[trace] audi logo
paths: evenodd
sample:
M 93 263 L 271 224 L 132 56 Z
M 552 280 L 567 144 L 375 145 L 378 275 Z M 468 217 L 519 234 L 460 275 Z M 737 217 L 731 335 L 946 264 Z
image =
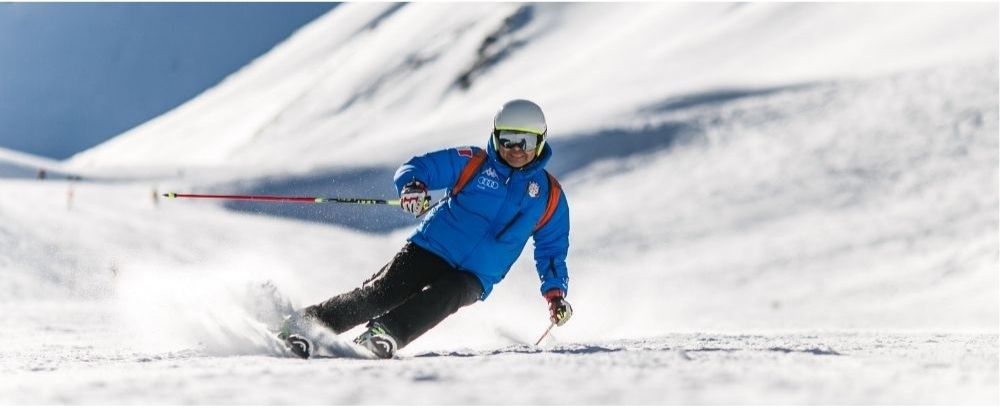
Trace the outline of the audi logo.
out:
M 498 182 L 487 178 L 483 176 L 481 176 L 477 178 L 478 185 L 488 187 L 492 189 L 498 189 L 499 185 L 499 183 Z

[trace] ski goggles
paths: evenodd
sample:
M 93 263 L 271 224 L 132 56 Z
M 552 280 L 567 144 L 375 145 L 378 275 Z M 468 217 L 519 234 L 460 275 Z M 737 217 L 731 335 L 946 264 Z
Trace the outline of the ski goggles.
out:
M 498 145 L 506 149 L 510 149 L 518 147 L 523 151 L 534 150 L 542 143 L 542 136 L 538 134 L 528 132 L 504 130 L 495 130 L 494 133 Z

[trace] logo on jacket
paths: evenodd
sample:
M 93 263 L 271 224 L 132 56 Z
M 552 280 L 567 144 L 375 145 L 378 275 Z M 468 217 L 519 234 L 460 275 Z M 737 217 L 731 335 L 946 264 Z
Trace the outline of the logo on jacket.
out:
M 494 179 L 499 179 L 499 175 L 493 167 L 489 167 L 482 173 Z
M 529 184 L 528 189 L 528 193 L 531 198 L 534 198 L 538 196 L 540 189 L 539 185 L 537 182 L 533 181 Z
M 483 176 L 479 176 L 477 179 L 478 186 L 482 189 L 488 188 L 494 190 L 499 189 L 499 182 L 494 180 L 489 179 Z

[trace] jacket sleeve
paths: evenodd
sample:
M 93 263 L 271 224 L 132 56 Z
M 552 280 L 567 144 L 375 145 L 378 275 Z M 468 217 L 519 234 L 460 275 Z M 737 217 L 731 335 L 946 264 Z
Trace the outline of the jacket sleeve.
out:
M 542 283 L 540 290 L 542 294 L 549 290 L 556 288 L 561 289 L 565 295 L 568 295 L 568 272 L 566 262 L 569 244 L 568 238 L 570 223 L 568 202 L 564 191 L 561 195 L 557 208 L 550 220 L 540 229 L 534 233 L 534 255 L 537 272 Z
M 403 186 L 414 180 L 422 181 L 429 190 L 451 188 L 457 180 L 462 169 L 471 157 L 473 149 L 468 147 L 454 148 L 437 151 L 414 157 L 398 168 L 394 177 L 394 182 L 397 189 L 397 193 L 401 193 Z

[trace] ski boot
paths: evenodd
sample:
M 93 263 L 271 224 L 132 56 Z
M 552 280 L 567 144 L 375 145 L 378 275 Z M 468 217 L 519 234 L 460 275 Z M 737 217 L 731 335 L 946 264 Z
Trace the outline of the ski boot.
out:
M 297 313 L 293 313 L 284 320 L 276 336 L 284 342 L 286 346 L 292 353 L 301 358 L 308 359 L 312 353 L 313 349 L 313 343 L 305 336 L 306 328 L 309 324 L 305 323 L 308 319 L 304 318 Z
M 298 334 L 291 334 L 284 341 L 290 352 L 303 359 L 308 359 L 312 353 L 313 349 L 312 341 Z
M 353 342 L 358 344 L 372 352 L 377 357 L 383 359 L 388 359 L 393 357 L 397 347 L 397 342 L 382 325 L 376 322 L 372 322 L 369 326 L 368 330 L 357 337 Z

